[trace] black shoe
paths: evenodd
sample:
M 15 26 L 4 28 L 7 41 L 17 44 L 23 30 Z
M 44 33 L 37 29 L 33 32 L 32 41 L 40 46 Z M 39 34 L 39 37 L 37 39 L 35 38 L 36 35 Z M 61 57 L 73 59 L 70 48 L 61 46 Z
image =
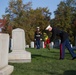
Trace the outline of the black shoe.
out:
M 72 60 L 76 59 L 76 57 L 73 57 Z

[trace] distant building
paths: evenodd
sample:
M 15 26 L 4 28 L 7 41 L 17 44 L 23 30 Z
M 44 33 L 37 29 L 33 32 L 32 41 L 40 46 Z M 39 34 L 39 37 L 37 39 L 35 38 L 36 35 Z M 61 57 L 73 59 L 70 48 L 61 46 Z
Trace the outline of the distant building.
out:
M 0 33 L 2 32 L 2 28 L 3 30 L 6 23 L 6 19 L 4 18 L 5 19 L 0 19 Z

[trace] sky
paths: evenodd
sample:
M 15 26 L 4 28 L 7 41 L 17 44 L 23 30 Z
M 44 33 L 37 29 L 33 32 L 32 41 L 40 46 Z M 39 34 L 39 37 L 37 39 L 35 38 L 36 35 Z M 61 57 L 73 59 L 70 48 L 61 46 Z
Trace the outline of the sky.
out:
M 54 18 L 54 12 L 57 8 L 57 5 L 61 2 L 59 1 L 63 1 L 64 0 L 23 0 L 24 5 L 25 4 L 29 2 L 30 1 L 32 2 L 32 8 L 35 9 L 38 7 L 47 7 L 50 11 L 52 14 L 51 13 L 51 18 Z M 0 20 L 2 17 L 2 15 L 5 15 L 5 10 L 7 6 L 8 8 L 9 2 L 11 0 L 1 0 L 0 5 Z

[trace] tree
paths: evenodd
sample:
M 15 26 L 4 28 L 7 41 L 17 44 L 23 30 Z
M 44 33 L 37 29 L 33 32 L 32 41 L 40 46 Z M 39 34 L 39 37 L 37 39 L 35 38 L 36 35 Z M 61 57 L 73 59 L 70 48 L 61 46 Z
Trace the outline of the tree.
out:
M 23 4 L 22 0 L 10 0 L 9 5 L 10 6 L 6 8 L 6 13 L 8 14 L 4 16 L 6 16 L 8 21 L 8 25 L 12 25 L 13 28 L 21 28 L 25 30 L 26 34 L 26 41 L 28 45 L 30 42 L 31 41 L 35 40 L 34 39 L 34 32 L 37 26 L 38 26 L 41 28 L 41 32 L 49 23 L 49 20 L 46 19 L 46 14 L 50 12 L 49 11 L 47 8 L 42 8 L 40 7 L 36 9 L 35 10 L 31 8 L 32 2 L 28 2 L 27 4 Z

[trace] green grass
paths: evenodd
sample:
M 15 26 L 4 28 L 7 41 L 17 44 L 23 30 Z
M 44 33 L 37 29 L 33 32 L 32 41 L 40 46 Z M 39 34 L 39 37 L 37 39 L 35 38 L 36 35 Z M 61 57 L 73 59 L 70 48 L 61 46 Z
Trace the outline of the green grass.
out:
M 68 51 L 69 50 L 66 50 L 65 59 L 63 60 L 59 60 L 59 49 L 51 49 L 50 51 L 46 49 L 38 49 L 40 50 L 36 49 L 29 49 L 31 48 L 27 49 L 26 50 L 32 53 L 31 54 L 32 59 L 31 63 L 17 63 L 19 64 L 15 63 L 9 63 L 9 64 L 14 66 L 14 70 L 12 74 L 10 75 L 76 75 L 76 58 L 75 60 L 71 60 L 72 58 Z

